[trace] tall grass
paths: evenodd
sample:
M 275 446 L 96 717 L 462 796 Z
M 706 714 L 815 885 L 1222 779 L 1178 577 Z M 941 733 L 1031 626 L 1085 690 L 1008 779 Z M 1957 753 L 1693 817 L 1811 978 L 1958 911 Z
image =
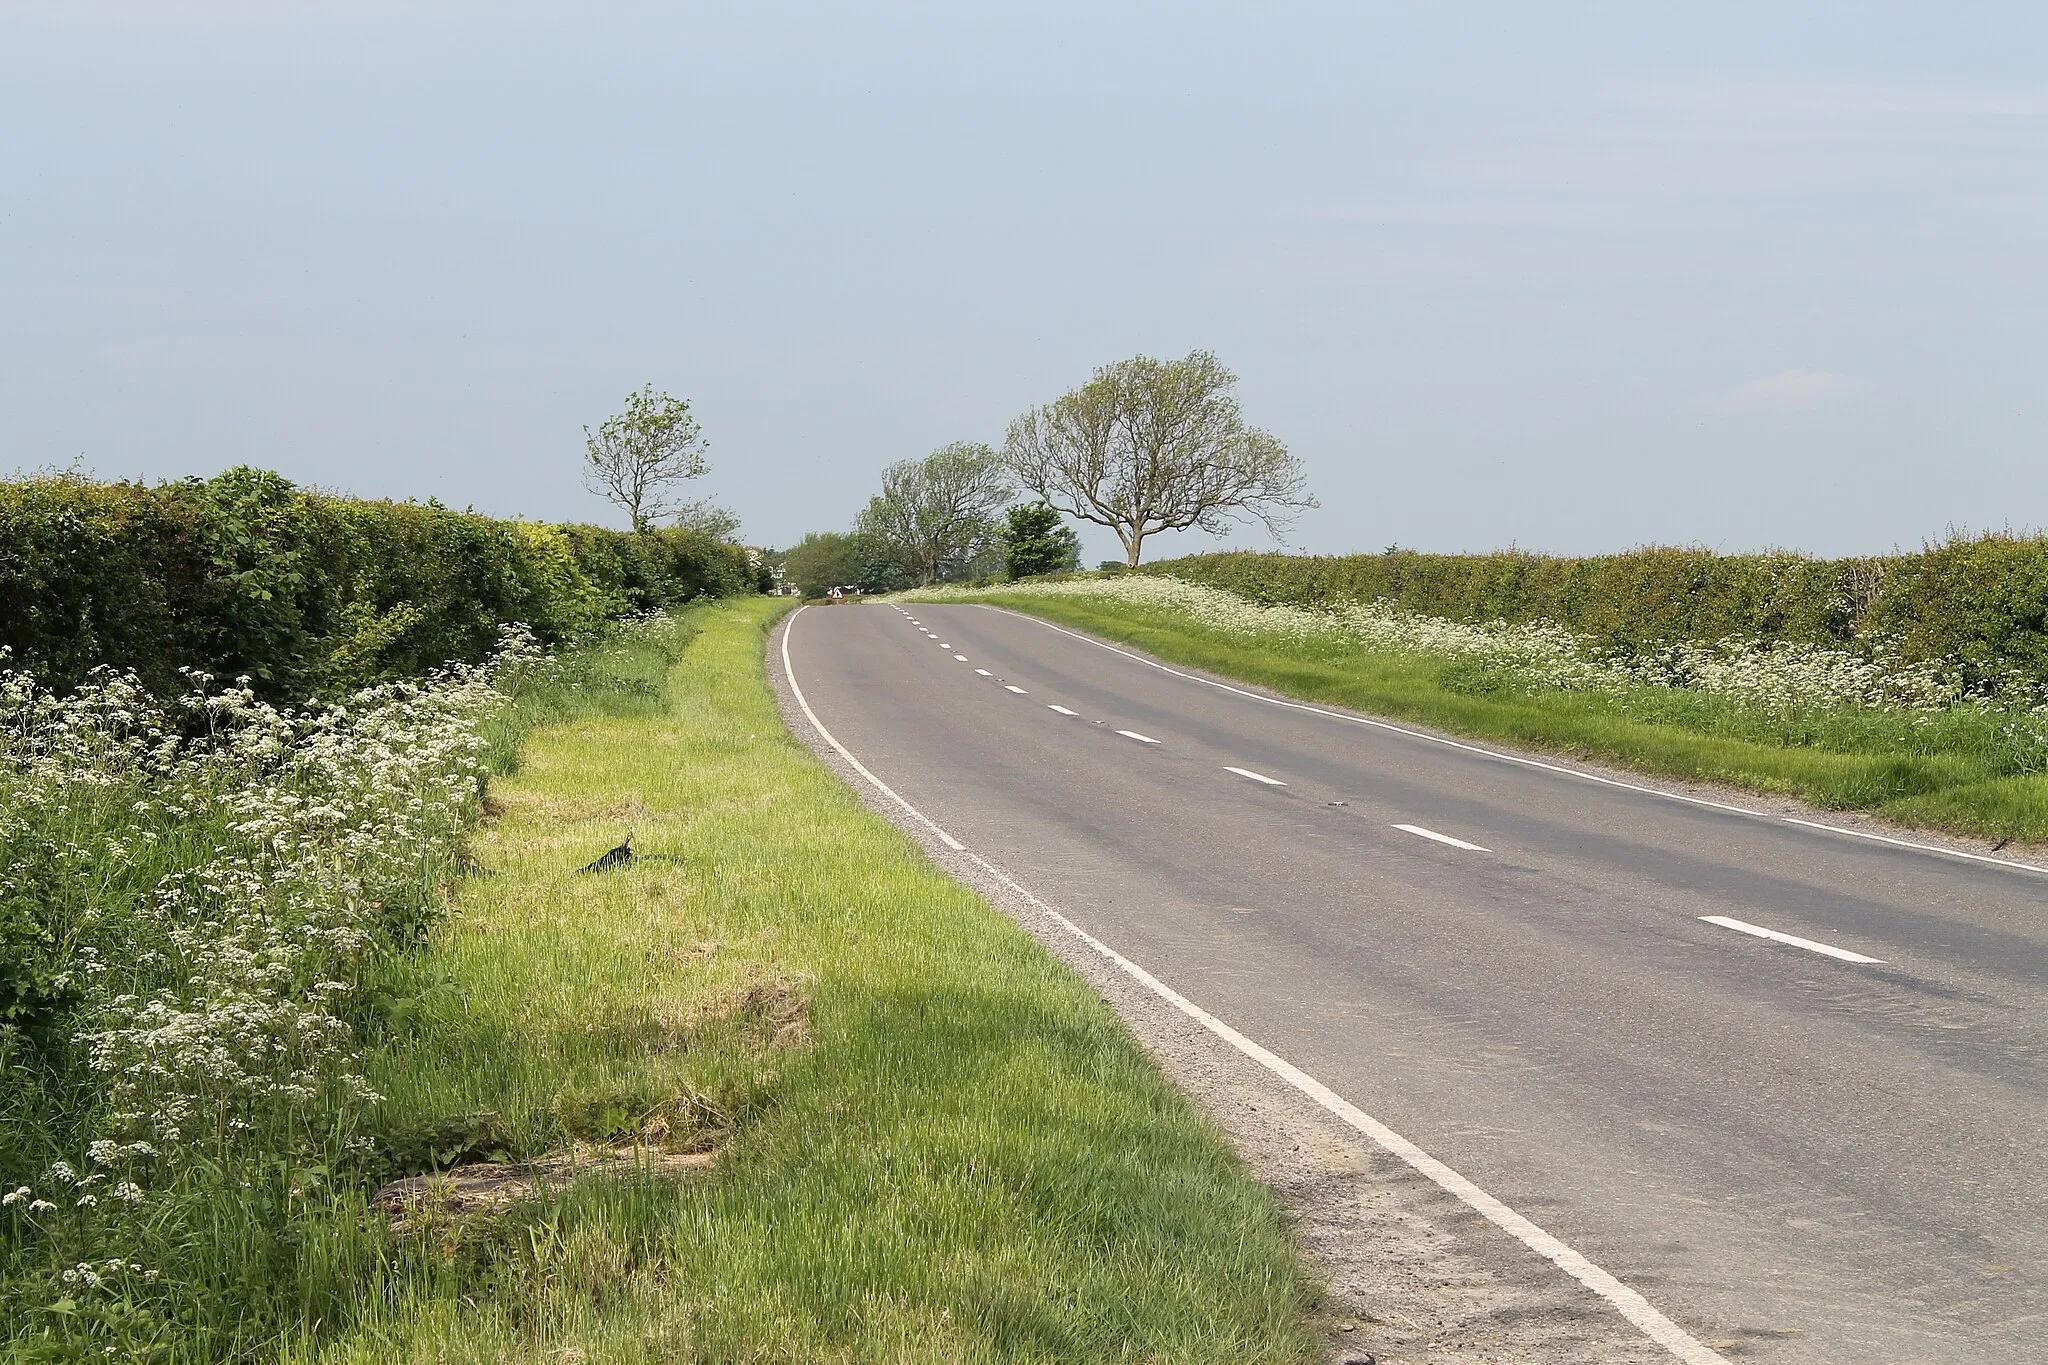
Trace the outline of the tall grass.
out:
M 16 744 L 7 811 L 94 853 L 55 860 L 74 909 L 46 948 L 57 971 L 12 1026 L 0 1164 L 9 1177 L 0 1309 L 12 1358 L 190 1361 L 1301 1360 L 1308 1296 L 1275 1207 L 1085 985 L 859 803 L 780 726 L 762 676 L 762 631 L 780 604 L 754 598 L 645 623 L 552 666 L 520 653 L 491 671 L 366 698 L 347 717 L 280 719 L 246 698 L 221 707 L 219 729 L 116 718 L 139 702 L 124 692 L 68 711 L 73 782 L 25 804 L 36 755 Z M 300 851 L 323 871 L 262 903 L 280 943 L 339 904 L 363 913 L 272 983 L 326 1048 L 272 1056 L 259 1029 L 206 1054 L 257 1082 L 246 1095 L 212 1076 L 169 1143 L 93 1062 L 110 1003 L 143 987 L 184 990 L 193 974 L 143 958 L 219 914 L 164 920 L 160 888 L 207 885 L 224 852 L 275 871 Z M 567 1155 L 586 1172 L 491 1213 L 416 1210 L 397 1231 L 365 1202 L 379 1183 L 402 1174 Z M 377 761 L 400 733 L 419 740 L 410 779 L 346 801 L 336 774 Z M 345 809 L 321 840 L 244 818 L 256 790 L 261 810 Z M 603 875 L 577 871 L 630 832 L 638 859 Z M 678 1177 L 676 1153 L 714 1153 L 711 1170 Z M 96 959 L 108 964 L 72 995 L 60 976 Z M 211 1028 L 216 995 L 198 994 L 185 1014 Z M 166 787 L 184 763 L 214 785 Z M 144 1099 L 177 1098 L 173 1073 Z M 130 1178 L 142 1199 L 111 1197 Z
M 716 1167 L 694 1179 L 584 1179 L 558 1197 L 396 1247 L 341 1333 L 308 1332 L 288 1355 L 304 1361 L 1292 1361 L 1306 1357 L 1304 1285 L 1270 1196 L 1243 1173 L 1218 1135 L 1164 1080 L 1102 1001 L 1005 918 L 935 870 L 899 832 L 872 816 L 782 728 L 762 678 L 763 628 L 779 605 L 758 599 L 699 609 L 700 635 L 671 675 L 662 711 L 554 726 L 533 734 L 475 849 L 493 875 L 464 882 L 403 1032 L 367 1064 L 390 1132 L 488 1133 L 520 1155 L 586 1144 L 716 1150 Z M 574 871 L 631 829 L 642 860 L 603 876 Z
M 273 708 L 239 685 L 158 703 L 131 676 L 102 672 L 73 694 L 50 694 L 21 672 L 0 676 L 0 830 L 9 853 L 0 875 L 0 1216 L 0 1298 L 15 1353 L 175 1359 L 239 1358 L 263 1350 L 307 1304 L 302 1262 L 310 1227 L 355 1209 L 379 1159 L 373 1121 L 382 1097 L 362 1072 L 362 1051 L 437 919 L 479 809 L 489 749 L 547 710 L 608 701 L 593 680 L 622 659 L 618 642 L 565 665 L 545 659 L 516 632 L 488 665 L 365 690 L 336 706 L 300 712 Z M 668 627 L 641 626 L 627 638 L 660 669 Z

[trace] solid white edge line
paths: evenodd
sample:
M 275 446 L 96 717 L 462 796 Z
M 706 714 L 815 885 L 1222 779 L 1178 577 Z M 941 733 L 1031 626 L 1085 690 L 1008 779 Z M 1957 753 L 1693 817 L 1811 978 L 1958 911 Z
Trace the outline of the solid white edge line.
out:
M 785 675 L 806 716 L 823 739 L 866 779 L 959 853 L 1141 985 L 1247 1057 L 1287 1083 L 1553 1264 L 1614 1307 L 1626 1320 L 1687 1365 L 1730 1365 L 1727 1359 L 1698 1340 L 1652 1306 L 1644 1296 L 1401 1135 L 1364 1112 L 1306 1072 L 1258 1044 L 1198 1006 L 1036 897 L 996 865 L 967 849 L 880 780 L 833 737 L 804 700 L 789 660 L 788 635 L 801 606 L 784 629 L 782 647 Z
M 2039 874 L 2048 874 L 2048 867 L 1896 839 L 1653 788 L 1415 730 L 1373 718 L 1332 711 L 1312 705 L 1271 697 L 1183 671 L 1023 612 L 984 603 L 976 605 L 1025 620 L 1175 676 L 1259 702 L 1357 724 L 1456 749 L 1501 762 L 1533 768 L 1597 784 L 1685 804 L 1729 812 L 1761 820 L 1788 823 L 1888 843 L 1919 851 Z
M 1287 783 L 1244 768 L 1226 765 L 1224 770 L 1261 783 L 1281 787 L 1286 787 Z
M 1876 958 L 1774 930 L 1722 915 L 1706 915 L 1698 917 L 1703 921 L 1750 935 L 1803 949 L 1848 962 L 1869 965 L 1883 965 L 1885 960 Z
M 1158 740 L 1131 730 L 1118 730 L 1114 733 L 1146 744 L 1160 744 Z
M 1787 816 L 1781 818 L 1786 822 L 1822 831 L 1889 844 L 1908 849 L 1990 864 L 1995 866 L 2033 871 L 2048 871 L 2033 864 L 1919 843 L 1879 834 Z
M 928 827 L 951 849 L 964 852 L 964 846 L 913 806 L 865 767 L 822 723 L 810 706 L 796 678 L 789 652 L 789 641 L 795 622 L 807 608 L 806 604 L 791 615 L 782 633 L 781 652 L 787 681 L 801 709 L 822 738 L 868 781 L 912 816 Z
M 1466 850 L 1490 853 L 1492 850 L 1476 844 L 1411 824 L 1394 824 L 1392 827 L 1429 840 Z

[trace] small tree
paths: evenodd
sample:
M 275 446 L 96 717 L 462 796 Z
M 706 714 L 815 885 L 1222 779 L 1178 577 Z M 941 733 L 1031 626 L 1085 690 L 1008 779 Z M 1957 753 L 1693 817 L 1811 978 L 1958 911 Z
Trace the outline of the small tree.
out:
M 1046 502 L 1023 503 L 1010 508 L 1000 532 L 1004 547 L 1004 570 L 1012 580 L 1035 575 L 1074 571 L 1080 564 L 1079 538 L 1072 528 L 1064 524 L 1059 511 Z
M 689 401 L 656 392 L 650 384 L 629 396 L 622 411 L 603 422 L 594 433 L 586 426 L 585 486 L 627 511 L 634 532 L 645 531 L 657 518 L 686 508 L 675 498 L 678 485 L 707 473 L 706 446 L 699 425 L 691 415 Z
M 914 567 L 919 585 L 930 583 L 984 554 L 996 539 L 996 526 L 991 514 L 1013 495 L 1001 456 L 984 444 L 957 442 L 941 448 L 923 459 L 898 462 L 885 471 L 883 492 L 871 500 L 856 522 L 856 530 L 898 548 Z
M 1193 527 L 1224 536 L 1236 520 L 1257 521 L 1278 538 L 1290 526 L 1294 512 L 1318 505 L 1306 494 L 1301 464 L 1273 435 L 1245 425 L 1233 392 L 1237 378 L 1211 353 L 1196 350 L 1181 360 L 1163 362 L 1142 355 L 1098 370 L 1086 385 L 1012 422 L 1006 439 L 1005 460 L 1021 486 L 1065 513 L 1113 529 L 1125 548 L 1127 568 L 1138 565 L 1145 539 L 1155 532 Z

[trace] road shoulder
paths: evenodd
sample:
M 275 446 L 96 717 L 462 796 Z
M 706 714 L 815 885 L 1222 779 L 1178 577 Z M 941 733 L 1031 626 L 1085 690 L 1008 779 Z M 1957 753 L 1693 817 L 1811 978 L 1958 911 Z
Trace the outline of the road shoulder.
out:
M 1375 1359 L 1383 1365 L 1407 1362 L 1529 1362 L 1535 1365 L 1666 1361 L 1672 1357 L 1562 1272 L 1133 980 L 1026 899 L 883 796 L 821 737 L 797 704 L 782 665 L 781 641 L 794 616 L 779 621 L 768 641 L 768 674 L 784 724 L 873 810 L 909 835 L 943 871 L 998 906 L 1094 987 L 1173 1081 L 1223 1129 L 1253 1174 L 1279 1197 L 1304 1256 L 1328 1287 L 1327 1337 L 1330 1361 Z

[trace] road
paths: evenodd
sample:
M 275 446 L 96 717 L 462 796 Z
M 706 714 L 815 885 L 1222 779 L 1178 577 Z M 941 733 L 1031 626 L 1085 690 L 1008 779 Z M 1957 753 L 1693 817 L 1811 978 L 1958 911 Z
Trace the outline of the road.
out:
M 807 609 L 789 624 L 788 654 L 808 704 L 850 754 L 948 833 L 1199 1007 L 1300 1069 L 1609 1271 L 1699 1339 L 1742 1343 L 1737 1356 L 1773 1362 L 2048 1362 L 2048 876 L 1681 800 L 1216 687 L 1026 617 L 974 605 Z

